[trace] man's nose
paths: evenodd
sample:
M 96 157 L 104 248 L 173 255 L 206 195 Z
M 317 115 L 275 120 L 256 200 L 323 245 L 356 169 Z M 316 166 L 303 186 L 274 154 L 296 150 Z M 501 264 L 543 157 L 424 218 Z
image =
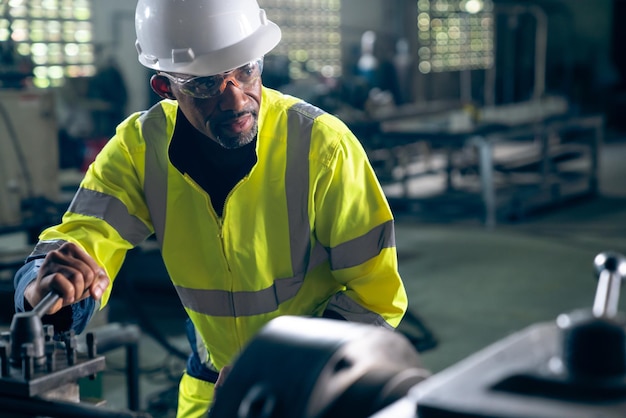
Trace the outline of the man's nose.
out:
M 220 96 L 220 108 L 223 110 L 238 110 L 242 109 L 245 105 L 246 101 L 246 95 L 244 91 L 240 86 L 235 79 L 227 79 L 223 88 L 223 91 Z
M 240 83 L 233 74 L 228 74 L 222 81 L 219 88 L 220 94 L 224 94 L 223 93 L 228 86 L 229 84 L 233 84 L 234 86 L 239 88 L 241 89 L 243 88 Z

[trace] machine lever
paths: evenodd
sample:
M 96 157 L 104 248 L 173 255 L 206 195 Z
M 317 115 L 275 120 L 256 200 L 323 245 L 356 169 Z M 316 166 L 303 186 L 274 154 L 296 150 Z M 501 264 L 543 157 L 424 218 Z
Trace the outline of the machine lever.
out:
M 51 291 L 34 307 L 32 311 L 40 318 L 47 314 L 54 304 L 59 300 L 60 296 L 57 292 Z
M 617 315 L 621 283 L 626 276 L 626 259 L 623 255 L 612 252 L 604 252 L 597 255 L 594 260 L 594 265 L 598 278 L 598 283 L 592 311 L 594 316 L 598 318 L 606 317 L 611 319 Z
M 602 379 L 616 379 L 620 382 L 625 382 L 626 372 L 626 320 L 618 311 L 619 297 L 621 282 L 626 276 L 626 258 L 619 253 L 607 251 L 598 254 L 594 259 L 594 267 L 598 277 L 598 283 L 593 306 L 591 310 L 573 312 L 569 315 L 563 314 L 557 320 L 563 331 L 563 362 L 575 382 L 593 379 L 594 383 Z M 626 385 L 622 385 L 619 390 L 626 390 Z
M 10 361 L 13 366 L 19 367 L 22 363 L 22 344 L 33 344 L 33 356 L 36 364 L 40 365 L 45 363 L 45 335 L 41 317 L 45 315 L 60 297 L 57 292 L 51 291 L 30 311 L 16 313 L 13 318 L 10 329 L 11 335 Z

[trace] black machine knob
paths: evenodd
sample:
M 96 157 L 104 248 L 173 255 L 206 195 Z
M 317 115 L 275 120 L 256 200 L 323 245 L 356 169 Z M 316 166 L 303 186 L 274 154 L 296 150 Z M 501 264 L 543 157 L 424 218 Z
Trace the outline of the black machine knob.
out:
M 613 252 L 605 252 L 597 255 L 594 260 L 595 271 L 598 277 L 598 283 L 592 311 L 576 312 L 569 315 L 562 316 L 558 322 L 563 330 L 563 362 L 568 372 L 575 378 L 607 378 L 626 375 L 626 321 L 618 312 L 619 295 L 621 282 L 626 276 L 626 259 L 623 255 Z

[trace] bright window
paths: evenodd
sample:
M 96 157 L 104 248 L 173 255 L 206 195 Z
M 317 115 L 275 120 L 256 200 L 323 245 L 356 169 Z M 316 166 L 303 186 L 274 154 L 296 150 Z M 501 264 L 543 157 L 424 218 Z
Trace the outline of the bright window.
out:
M 494 21 L 492 0 L 417 0 L 418 16 L 417 18 L 419 70 L 423 73 L 490 68 L 493 64 L 493 41 Z
M 8 0 L 0 3 L 0 41 L 6 45 L 12 42 L 19 58 L 31 61 L 34 86 L 43 88 L 61 86 L 65 77 L 91 76 L 95 73 L 93 45 L 92 41 L 91 0 Z
M 269 19 L 275 22 L 282 29 L 282 41 L 271 54 L 281 55 L 287 57 L 289 61 L 289 74 L 292 79 L 299 79 L 306 78 L 309 73 L 319 73 L 328 77 L 337 77 L 341 75 L 341 43 L 340 24 L 341 0 L 259 0 L 260 6 L 265 9 Z

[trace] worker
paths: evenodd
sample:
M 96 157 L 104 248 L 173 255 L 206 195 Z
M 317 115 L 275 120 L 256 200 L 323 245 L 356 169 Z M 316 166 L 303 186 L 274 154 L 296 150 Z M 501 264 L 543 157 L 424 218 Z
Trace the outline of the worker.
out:
M 279 315 L 320 316 L 396 328 L 409 304 L 398 270 L 393 218 L 387 201 L 359 141 L 339 119 L 307 103 L 262 86 L 263 57 L 279 43 L 281 32 L 254 0 L 139 0 L 136 9 L 136 45 L 140 63 L 152 70 L 151 86 L 163 99 L 146 111 L 133 114 L 120 123 L 116 132 L 89 167 L 61 223 L 43 230 L 33 251 L 15 277 L 15 304 L 18 311 L 36 306 L 51 290 L 62 298 L 49 311 L 59 327 L 82 331 L 97 305 L 104 307 L 127 252 L 154 234 L 170 278 L 192 324 L 190 339 L 195 342 L 179 385 L 178 417 L 206 416 L 214 393 L 214 383 L 260 328 Z

